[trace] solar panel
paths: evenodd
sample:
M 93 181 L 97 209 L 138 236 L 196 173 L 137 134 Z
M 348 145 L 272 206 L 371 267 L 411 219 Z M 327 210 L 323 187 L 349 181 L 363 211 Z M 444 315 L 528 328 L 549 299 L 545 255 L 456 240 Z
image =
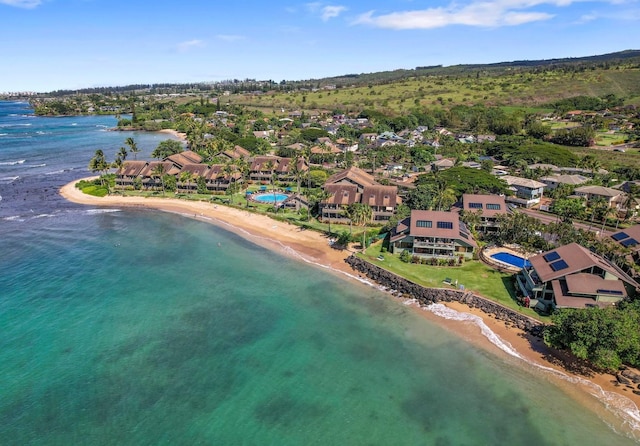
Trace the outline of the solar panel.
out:
M 621 232 L 614 234 L 611 236 L 615 241 L 619 241 L 625 239 L 629 237 L 625 232 Z
M 469 203 L 469 208 L 480 209 L 482 209 L 482 203 L 472 202 Z
M 619 243 L 625 247 L 630 247 L 634 246 L 638 244 L 638 241 L 632 238 L 631 238 L 624 240 Z
M 554 251 L 544 255 L 543 257 L 546 262 L 551 262 L 560 259 L 560 255 L 555 251 Z
M 550 266 L 553 271 L 557 271 L 562 270 L 568 268 L 568 264 L 563 260 L 559 260 L 555 262 L 550 264 Z
M 618 290 L 617 290 L 598 289 L 597 288 L 597 293 L 600 294 L 621 295 L 623 295 L 623 292 Z
M 453 229 L 453 224 L 452 222 L 444 221 L 438 221 L 437 224 L 437 228 L 444 229 Z

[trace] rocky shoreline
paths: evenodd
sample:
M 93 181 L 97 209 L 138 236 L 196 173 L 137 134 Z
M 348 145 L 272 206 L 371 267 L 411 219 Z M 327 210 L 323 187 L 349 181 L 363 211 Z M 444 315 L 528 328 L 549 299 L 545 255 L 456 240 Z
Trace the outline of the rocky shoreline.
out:
M 442 288 L 427 288 L 396 275 L 361 258 L 352 255 L 344 260 L 352 268 L 378 284 L 407 298 L 416 299 L 422 306 L 440 302 L 450 302 L 454 301 L 462 303 L 472 308 L 476 308 L 496 319 L 503 321 L 527 333 L 537 337 L 542 335 L 544 324 L 541 322 L 468 291 Z

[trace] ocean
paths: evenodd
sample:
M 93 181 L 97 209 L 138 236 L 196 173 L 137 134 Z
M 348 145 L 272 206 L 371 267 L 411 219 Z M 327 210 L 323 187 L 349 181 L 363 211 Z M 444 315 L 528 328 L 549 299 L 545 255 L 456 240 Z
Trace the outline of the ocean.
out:
M 155 211 L 89 207 L 66 202 L 57 190 L 69 181 L 89 175 L 87 166 L 96 149 L 101 148 L 111 161 L 126 138 L 132 135 L 142 150 L 137 159 L 146 159 L 166 134 L 107 131 L 117 123 L 114 117 L 35 117 L 26 103 L 0 101 L 0 445 L 182 445 L 334 445 L 634 445 L 632 410 L 610 399 L 584 404 L 557 385 L 558 376 L 526 363 L 504 349 L 491 352 L 425 318 L 382 291 L 268 250 L 222 228 L 173 214 Z M 471 319 L 460 313 L 445 317 Z

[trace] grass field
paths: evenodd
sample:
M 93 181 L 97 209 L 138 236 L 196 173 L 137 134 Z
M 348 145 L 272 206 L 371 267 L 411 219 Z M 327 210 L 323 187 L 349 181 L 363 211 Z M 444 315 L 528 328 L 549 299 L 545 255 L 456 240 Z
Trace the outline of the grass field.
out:
M 224 98 L 232 103 L 258 108 L 267 113 L 281 114 L 281 109 L 289 110 L 340 109 L 349 113 L 367 108 L 375 108 L 384 112 L 401 113 L 417 106 L 444 106 L 460 104 L 477 104 L 498 105 L 526 111 L 536 111 L 545 105 L 562 98 L 581 95 L 601 97 L 608 94 L 624 97 L 627 103 L 637 103 L 640 99 L 640 69 L 630 68 L 615 70 L 596 69 L 579 72 L 545 71 L 537 72 L 516 72 L 498 75 L 489 75 L 479 71 L 475 74 L 454 76 L 434 75 L 410 78 L 386 84 L 346 87 L 333 90 L 282 92 L 259 95 L 240 94 Z
M 465 289 L 492 300 L 528 316 L 541 320 L 548 321 L 548 318 L 539 315 L 533 310 L 520 306 L 515 299 L 515 289 L 512 275 L 503 273 L 488 267 L 480 261 L 466 261 L 462 266 L 452 267 L 443 267 L 405 263 L 400 260 L 399 256 L 386 252 L 381 252 L 382 243 L 378 243 L 369 247 L 366 252 L 358 255 L 378 266 L 425 287 L 446 288 L 452 287 L 442 282 L 447 278 L 457 281 L 458 286 L 464 285 Z M 376 259 L 380 254 L 384 257 L 383 261 Z

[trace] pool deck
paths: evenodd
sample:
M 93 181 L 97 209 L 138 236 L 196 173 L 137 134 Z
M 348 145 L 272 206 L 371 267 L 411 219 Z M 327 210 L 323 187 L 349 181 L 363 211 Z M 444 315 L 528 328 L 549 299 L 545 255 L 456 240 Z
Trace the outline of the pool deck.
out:
M 492 258 L 492 255 L 499 253 L 508 253 L 523 258 L 528 259 L 532 254 L 526 252 L 520 248 L 515 246 L 506 245 L 504 246 L 496 246 L 483 249 L 480 254 L 480 257 L 485 263 L 494 268 L 504 272 L 508 272 L 516 274 L 520 272 L 522 268 L 514 266 L 505 262 Z

